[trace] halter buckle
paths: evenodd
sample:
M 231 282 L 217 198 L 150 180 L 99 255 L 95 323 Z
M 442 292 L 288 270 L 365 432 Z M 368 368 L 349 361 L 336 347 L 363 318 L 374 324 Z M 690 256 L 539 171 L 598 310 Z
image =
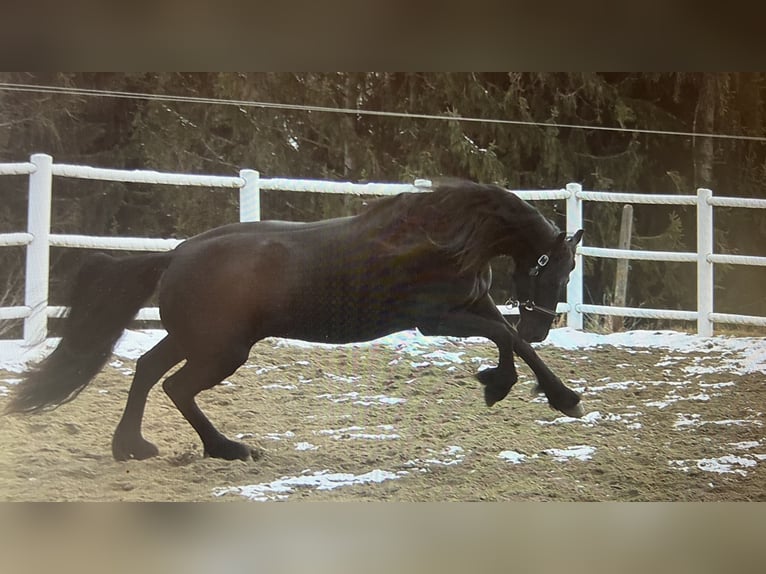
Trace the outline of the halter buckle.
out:
M 536 265 L 529 269 L 529 277 L 535 277 L 539 274 L 542 267 L 546 266 L 549 261 L 549 256 L 546 254 L 542 254 L 538 259 Z

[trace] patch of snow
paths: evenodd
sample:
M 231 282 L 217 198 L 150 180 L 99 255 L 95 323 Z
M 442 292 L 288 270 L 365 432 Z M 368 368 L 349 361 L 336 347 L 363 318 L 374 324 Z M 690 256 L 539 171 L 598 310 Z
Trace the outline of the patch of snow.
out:
M 361 433 L 351 433 L 348 437 L 355 439 L 378 440 L 395 440 L 401 438 L 400 434 L 393 433 L 383 434 Z
M 168 334 L 163 330 L 139 330 L 141 331 L 126 330 L 115 346 L 114 354 L 119 357 L 134 360 L 138 358 L 162 340 Z
M 357 426 L 349 426 L 351 427 L 346 427 L 339 429 L 329 429 L 325 430 L 315 431 L 315 434 L 326 435 L 330 435 L 346 433 L 351 432 L 364 430 L 365 427 Z
M 598 411 L 593 411 L 580 418 L 566 416 L 562 416 L 550 421 L 536 420 L 536 422 L 542 426 L 557 425 L 563 424 L 578 423 L 588 427 L 593 427 L 597 422 L 602 420 L 611 421 L 616 421 L 621 420 L 621 416 L 608 413 L 605 417 Z
M 760 441 L 741 441 L 743 442 L 727 443 L 731 446 L 737 449 L 744 450 L 748 450 L 760 446 Z
M 292 431 L 287 431 L 283 433 L 268 433 L 262 436 L 264 438 L 272 440 L 281 440 L 284 438 L 291 438 L 295 437 L 295 433 Z M 238 434 L 238 438 L 241 438 Z
M 324 376 L 329 379 L 336 382 L 347 383 L 353 383 L 360 380 L 362 376 L 348 376 L 338 375 L 330 373 L 324 373 Z
M 295 390 L 297 387 L 291 384 L 285 384 L 273 383 L 275 384 L 262 385 L 261 388 L 269 390 L 273 389 L 290 390 Z
M 407 461 L 404 466 L 409 467 L 413 467 L 417 470 L 423 472 L 427 472 L 429 466 L 435 465 L 440 466 L 452 466 L 461 463 L 464 458 L 464 450 L 461 446 L 451 445 L 437 452 L 431 449 L 426 449 L 431 457 L 423 459 L 416 459 Z M 437 456 L 440 458 L 435 458 Z
M 682 368 L 682 371 L 687 374 L 701 376 L 699 375 L 712 374 L 721 371 L 721 365 L 709 366 L 704 366 L 694 365 L 692 366 L 686 366 Z
M 498 457 L 507 461 L 513 464 L 519 464 L 523 462 L 528 458 L 536 458 L 538 455 L 534 455 L 531 457 L 526 457 L 528 456 L 523 454 L 512 450 L 506 450 L 508 451 L 503 451 L 498 454 Z
M 60 339 L 56 338 L 51 338 L 41 345 L 31 348 L 24 345 L 22 341 L 12 340 L 0 340 L 0 368 L 7 371 L 15 373 L 21 373 L 25 371 L 29 365 L 39 362 L 55 348 Z
M 766 339 L 755 337 L 729 337 L 723 336 L 707 337 L 665 330 L 653 331 L 631 331 L 607 334 L 584 333 L 570 328 L 551 329 L 547 339 L 539 345 L 549 345 L 564 349 L 590 348 L 606 345 L 638 349 L 643 348 L 664 348 L 677 353 L 695 353 L 703 350 L 709 353 L 717 352 L 727 356 L 717 367 L 716 371 L 733 369 L 740 373 L 766 372 Z M 665 360 L 671 360 L 681 357 L 670 356 Z
M 684 414 L 682 413 L 677 415 L 677 419 L 673 426 L 676 428 L 693 427 L 702 426 L 712 424 L 724 426 L 745 426 L 749 425 L 762 426 L 761 421 L 750 419 L 727 419 L 715 421 L 705 421 L 701 420 L 701 415 L 697 414 Z
M 683 413 L 677 415 L 677 419 L 673 426 L 676 428 L 680 428 L 692 426 L 699 426 L 704 423 L 701 420 L 701 415 L 697 414 L 692 414 L 688 415 Z
M 584 445 L 578 445 L 562 449 L 557 449 L 553 448 L 543 450 L 544 453 L 553 456 L 554 460 L 561 462 L 565 462 L 571 459 L 576 459 L 582 461 L 586 461 L 591 459 L 596 450 L 595 447 Z
M 394 397 L 389 397 L 385 395 L 379 395 L 365 396 L 355 391 L 345 393 L 338 395 L 334 395 L 330 393 L 324 393 L 316 396 L 316 398 L 326 398 L 335 403 L 342 403 L 352 401 L 356 405 L 366 406 L 379 405 L 377 404 L 393 405 L 405 403 L 407 399 Z
M 734 473 L 743 476 L 747 476 L 747 471 L 743 469 L 755 467 L 757 463 L 754 459 L 730 455 L 726 455 L 716 458 L 709 458 L 685 460 L 673 460 L 669 461 L 670 465 L 678 467 L 684 472 L 688 472 L 690 469 L 689 463 L 694 464 L 699 470 L 721 474 L 727 474 Z
M 270 366 L 265 366 L 259 367 L 256 365 L 249 364 L 245 364 L 242 368 L 251 369 L 256 369 L 255 372 L 256 375 L 260 375 L 276 370 L 284 369 L 285 368 L 290 367 L 290 364 L 286 364 Z
M 705 388 L 718 389 L 728 387 L 735 386 L 734 382 L 707 383 L 699 382 L 699 386 Z
M 355 439 L 378 440 L 393 440 L 401 438 L 400 434 L 392 433 L 377 433 L 359 432 L 366 430 L 366 427 L 352 426 L 339 429 L 329 429 L 317 431 L 313 434 L 331 436 L 337 440 L 346 438 Z M 379 425 L 378 428 L 382 430 L 393 430 L 393 425 Z
M 664 400 L 650 401 L 643 403 L 647 406 L 656 407 L 660 409 L 663 409 L 673 404 L 679 400 L 679 397 L 675 397 L 673 398 Z
M 383 470 L 376 469 L 360 475 L 345 473 L 332 473 L 328 470 L 316 471 L 317 472 L 306 471 L 300 476 L 290 477 L 286 476 L 272 482 L 241 486 L 217 488 L 213 490 L 213 495 L 217 497 L 233 494 L 255 501 L 284 500 L 298 488 L 308 488 L 321 491 L 332 490 L 348 486 L 372 483 L 381 483 L 388 480 L 398 479 L 406 473 L 394 473 Z
M 609 382 L 604 385 L 596 386 L 589 386 L 585 392 L 590 394 L 595 393 L 606 390 L 628 390 L 632 386 L 637 386 L 641 387 L 643 384 L 636 381 L 628 380 L 630 381 L 614 382 Z
M 119 370 L 122 374 L 127 375 L 133 375 L 134 371 L 131 368 L 125 367 L 123 361 L 115 360 L 111 362 L 110 361 L 109 366 Z
M 435 360 L 432 363 L 437 366 L 443 366 L 452 363 L 462 364 L 464 362 L 460 357 L 466 353 L 462 352 L 450 352 L 441 350 L 437 350 L 423 355 L 423 358 Z
M 706 402 L 710 400 L 710 396 L 705 393 L 700 393 L 686 397 L 670 394 L 666 396 L 664 400 L 649 401 L 643 404 L 647 406 L 651 406 L 663 409 L 679 401 L 699 401 Z

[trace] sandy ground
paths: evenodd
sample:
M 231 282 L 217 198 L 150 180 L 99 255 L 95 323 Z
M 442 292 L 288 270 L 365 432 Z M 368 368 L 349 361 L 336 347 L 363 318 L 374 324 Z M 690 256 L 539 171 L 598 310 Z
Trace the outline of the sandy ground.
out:
M 151 394 L 144 423 L 144 435 L 158 445 L 161 455 L 146 461 L 114 462 L 110 450 L 111 435 L 123 409 L 135 362 L 116 358 L 75 401 L 47 414 L 0 416 L 0 498 L 11 501 L 241 501 L 245 500 L 538 501 L 766 501 L 766 389 L 763 372 L 743 372 L 730 351 L 701 347 L 691 350 L 603 347 L 567 350 L 544 345 L 539 352 L 558 375 L 583 395 L 588 416 L 579 420 L 565 418 L 549 408 L 542 397 L 532 397 L 532 372 L 520 365 L 520 381 L 505 401 L 487 409 L 474 370 L 495 361 L 496 351 L 489 343 L 455 343 L 419 348 L 300 348 L 269 340 L 256 344 L 249 362 L 222 385 L 201 395 L 200 405 L 225 434 L 263 448 L 261 461 L 230 462 L 202 457 L 200 441 L 157 385 Z M 0 370 L 0 409 L 19 374 Z

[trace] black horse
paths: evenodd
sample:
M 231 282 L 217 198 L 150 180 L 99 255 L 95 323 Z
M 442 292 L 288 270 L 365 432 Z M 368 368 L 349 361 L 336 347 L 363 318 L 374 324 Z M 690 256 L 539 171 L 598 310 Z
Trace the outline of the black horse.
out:
M 158 454 L 157 448 L 142 437 L 141 427 L 148 391 L 174 366 L 185 360 L 185 364 L 163 382 L 163 389 L 200 436 L 206 455 L 230 460 L 251 458 L 256 453 L 247 445 L 230 440 L 216 429 L 194 401 L 197 394 L 220 383 L 247 360 L 252 345 L 266 337 L 283 337 L 317 342 L 344 343 L 370 340 L 401 330 L 417 328 L 425 335 L 483 336 L 497 344 L 499 355 L 498 367 L 478 372 L 488 407 L 503 399 L 517 380 L 513 351 L 530 366 L 551 406 L 571 416 L 583 416 L 580 398 L 549 370 L 529 344 L 547 337 L 559 295 L 574 265 L 574 251 L 583 231 L 568 238 L 528 203 L 502 187 L 461 182 L 440 185 L 430 193 L 405 193 L 375 201 L 359 215 L 307 223 L 269 221 L 226 225 L 192 237 L 170 252 L 113 258 L 99 253 L 86 260 L 75 279 L 71 307 L 58 347 L 17 385 L 8 412 L 36 412 L 73 400 L 105 364 L 118 338 L 159 284 L 159 309 L 167 336 L 138 360 L 124 413 L 112 439 L 115 460 L 144 459 Z M 489 294 L 491 279 L 490 259 L 504 254 L 515 259 L 515 281 L 524 295 L 518 332 L 499 312 Z

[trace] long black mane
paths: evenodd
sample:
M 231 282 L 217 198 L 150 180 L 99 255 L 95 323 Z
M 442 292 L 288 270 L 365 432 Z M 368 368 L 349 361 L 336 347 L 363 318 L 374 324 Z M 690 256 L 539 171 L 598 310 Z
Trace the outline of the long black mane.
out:
M 431 193 L 406 193 L 377 200 L 364 212 L 363 217 L 373 219 L 381 233 L 382 240 L 387 242 L 394 254 L 404 254 L 416 249 L 434 249 L 454 259 L 462 271 L 481 268 L 501 246 L 509 246 L 508 255 L 529 257 L 554 240 L 560 230 L 534 207 L 501 186 L 463 181 L 450 181 L 438 184 Z

